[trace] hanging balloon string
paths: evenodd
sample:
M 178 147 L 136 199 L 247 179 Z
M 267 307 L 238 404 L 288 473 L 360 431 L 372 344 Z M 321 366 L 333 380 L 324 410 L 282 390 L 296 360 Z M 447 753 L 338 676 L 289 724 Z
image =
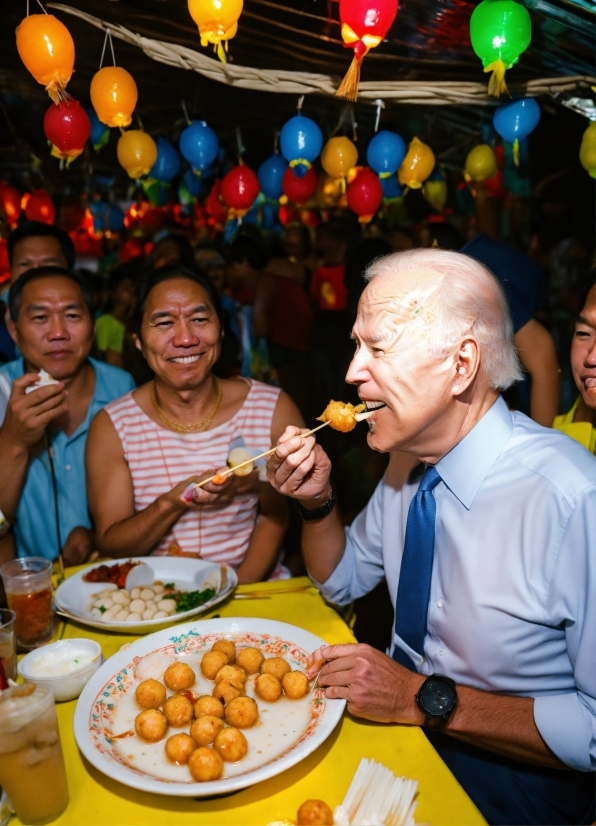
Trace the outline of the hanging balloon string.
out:
M 358 124 L 355 119 L 354 108 L 352 104 L 350 107 L 350 112 L 353 136 L 352 139 L 354 143 L 357 142 L 358 138 L 357 132 Z
M 240 127 L 236 127 L 237 156 L 238 158 L 239 164 L 243 164 L 242 157 L 244 152 L 246 148 L 242 142 L 241 131 Z
M 383 99 L 377 99 L 373 101 L 376 106 L 376 117 L 374 131 L 376 134 L 378 131 L 381 114 L 381 109 L 385 109 L 385 105 Z
M 181 105 L 187 124 L 187 125 L 191 125 L 191 121 L 189 117 L 185 101 L 183 98 L 181 101 Z
M 345 124 L 346 118 L 349 113 L 349 107 L 347 104 L 341 111 L 339 119 L 337 124 L 334 130 L 331 135 L 332 138 L 338 133 L 340 129 L 345 128 Z
M 301 111 L 304 102 L 305 96 L 306 95 L 303 95 L 299 97 L 297 104 L 297 110 L 300 115 Z
M 116 62 L 114 48 L 110 29 L 109 26 L 106 30 L 100 62 L 100 70 L 102 67 L 104 58 L 108 39 L 110 44 L 112 57 L 113 61 L 113 65 L 116 66 Z
M 279 152 L 279 148 L 280 130 L 276 129 L 274 133 L 274 153 L 278 153 Z
M 38 4 L 44 13 L 45 14 L 47 15 L 48 13 L 41 2 L 41 0 L 37 0 Z M 30 3 L 29 0 L 27 0 L 27 18 L 30 14 L 29 7 Z

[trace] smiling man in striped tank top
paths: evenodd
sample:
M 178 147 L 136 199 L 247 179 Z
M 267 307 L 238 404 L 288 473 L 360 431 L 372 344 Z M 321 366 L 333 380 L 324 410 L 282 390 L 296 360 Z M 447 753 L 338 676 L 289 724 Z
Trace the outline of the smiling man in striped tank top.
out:
M 137 314 L 138 345 L 156 378 L 108 406 L 92 422 L 86 454 L 90 508 L 96 523 L 98 548 L 113 558 L 171 553 L 200 557 L 236 567 L 240 582 L 255 582 L 280 573 L 279 557 L 288 521 L 287 501 L 255 472 L 243 478 L 230 475 L 222 485 L 208 484 L 194 491 L 190 503 L 182 498 L 189 483 L 203 480 L 225 466 L 231 445 L 241 441 L 254 456 L 274 444 L 289 424 L 301 426 L 301 417 L 291 399 L 278 389 L 253 380 L 217 378 L 213 371 L 221 351 L 222 333 L 220 300 L 209 281 L 191 270 L 172 266 L 151 273 L 141 286 Z

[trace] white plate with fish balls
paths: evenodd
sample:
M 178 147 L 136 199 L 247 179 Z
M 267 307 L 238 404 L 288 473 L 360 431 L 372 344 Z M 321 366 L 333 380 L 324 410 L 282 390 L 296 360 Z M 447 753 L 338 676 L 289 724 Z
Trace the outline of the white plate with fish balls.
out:
M 223 778 L 196 783 L 189 772 L 189 766 L 173 764 L 166 756 L 165 744 L 172 734 L 188 733 L 188 728 L 170 727 L 158 742 L 146 743 L 135 732 L 135 720 L 142 709 L 136 700 L 136 691 L 142 680 L 155 679 L 163 683 L 166 669 L 175 661 L 190 665 L 196 679 L 190 691 L 196 695 L 212 695 L 215 683 L 202 675 L 201 661 L 215 643 L 225 639 L 235 643 L 238 652 L 244 648 L 258 648 L 266 658 L 283 658 L 294 672 L 305 672 L 308 655 L 324 644 L 323 640 L 295 626 L 275 621 L 251 618 L 222 618 L 191 623 L 144 637 L 110 658 L 94 676 L 81 695 L 75 713 L 74 727 L 76 740 L 84 756 L 99 770 L 121 783 L 147 792 L 186 797 L 204 797 L 232 792 L 252 785 L 279 774 L 307 757 L 330 736 L 341 717 L 345 706 L 344 700 L 328 700 L 321 689 L 310 690 L 306 696 L 296 701 L 284 696 L 276 702 L 264 702 L 254 691 L 254 675 L 247 677 L 246 696 L 257 700 L 259 719 L 257 725 L 242 730 L 248 744 L 248 753 L 237 763 L 225 762 Z
M 110 563 L 97 563 L 77 572 L 59 585 L 54 597 L 55 605 L 59 611 L 82 624 L 100 629 L 131 634 L 141 634 L 152 633 L 175 623 L 189 619 L 211 609 L 231 594 L 237 586 L 236 572 L 229 566 L 216 564 L 200 559 L 164 556 L 143 558 L 144 578 L 144 584 L 121 590 L 117 585 L 105 582 L 86 582 L 83 577 L 91 570 Z M 173 584 L 176 592 L 192 592 L 213 588 L 215 595 L 199 606 L 187 611 L 176 611 L 166 592 L 165 586 Z M 146 613 L 149 608 L 156 607 L 151 617 Z M 103 605 L 104 610 L 100 611 L 97 605 Z

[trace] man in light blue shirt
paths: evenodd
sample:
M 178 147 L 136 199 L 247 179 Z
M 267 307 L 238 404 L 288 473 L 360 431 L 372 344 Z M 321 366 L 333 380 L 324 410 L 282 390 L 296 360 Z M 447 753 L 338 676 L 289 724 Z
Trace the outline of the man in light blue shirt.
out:
M 94 340 L 93 297 L 85 280 L 57 267 L 44 267 L 24 273 L 11 288 L 9 329 L 24 356 L 0 368 L 0 509 L 14 528 L 18 556 L 41 556 L 55 560 L 61 546 L 66 564 L 79 564 L 87 558 L 94 547 L 87 502 L 84 454 L 88 429 L 93 416 L 107 403 L 131 390 L 135 384 L 125 371 L 88 358 Z M 40 387 L 40 371 L 47 371 L 49 384 Z
M 319 680 L 329 696 L 346 698 L 351 713 L 371 720 L 424 726 L 427 735 L 490 824 L 592 823 L 594 816 L 594 773 L 596 769 L 596 459 L 573 441 L 509 410 L 498 393 L 520 377 L 512 327 L 502 289 L 484 266 L 458 253 L 435 250 L 413 250 L 379 259 L 369 270 L 354 329 L 356 352 L 346 377 L 375 411 L 368 419 L 370 447 L 391 454 L 389 468 L 366 509 L 345 533 L 334 507 L 329 460 L 312 438 L 303 441 L 295 428 L 288 429 L 269 465 L 268 476 L 275 488 L 297 499 L 304 521 L 303 550 L 309 572 L 327 598 L 342 605 L 369 592 L 384 576 L 397 607 L 395 630 L 389 656 L 362 645 L 324 647 L 312 660 L 312 673 L 322 667 Z M 432 515 L 423 643 L 417 651 L 399 607 L 401 578 L 416 588 L 426 575 L 423 562 L 429 545 L 428 514 Z M 420 484 L 425 465 L 437 481 L 431 493 Z

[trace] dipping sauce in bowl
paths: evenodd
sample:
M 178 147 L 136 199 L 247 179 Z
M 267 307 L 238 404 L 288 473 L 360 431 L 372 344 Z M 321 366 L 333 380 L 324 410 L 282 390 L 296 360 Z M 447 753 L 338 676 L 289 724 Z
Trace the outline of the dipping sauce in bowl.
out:
M 81 638 L 65 640 L 53 643 L 31 652 L 22 659 L 18 665 L 18 673 L 28 681 L 51 688 L 57 701 L 76 699 L 89 679 L 102 663 L 101 648 L 96 641 Z

